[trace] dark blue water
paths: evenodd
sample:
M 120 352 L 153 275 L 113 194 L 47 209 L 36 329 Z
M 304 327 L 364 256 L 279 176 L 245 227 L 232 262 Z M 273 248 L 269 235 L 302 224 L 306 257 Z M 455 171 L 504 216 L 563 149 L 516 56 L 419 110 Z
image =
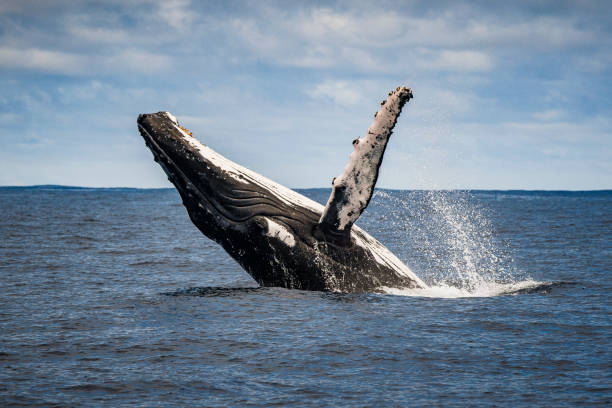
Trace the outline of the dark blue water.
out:
M 358 223 L 393 251 L 433 288 L 425 293 L 347 295 L 258 287 L 219 247 L 202 236 L 190 222 L 175 190 L 0 188 L 0 406 L 364 406 L 609 406 L 612 402 L 612 365 L 611 350 L 612 192 L 441 192 L 379 191 Z M 325 201 L 329 190 L 309 190 L 304 193 L 319 201 Z

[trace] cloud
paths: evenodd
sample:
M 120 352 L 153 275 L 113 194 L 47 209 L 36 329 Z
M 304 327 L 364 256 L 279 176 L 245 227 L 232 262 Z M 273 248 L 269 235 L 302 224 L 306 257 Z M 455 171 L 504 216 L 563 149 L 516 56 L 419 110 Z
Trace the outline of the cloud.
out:
M 313 86 L 315 87 L 306 91 L 308 95 L 315 99 L 331 99 L 335 104 L 343 106 L 354 105 L 363 101 L 363 97 L 357 88 L 356 83 L 340 80 L 341 81 L 328 80 Z
M 407 69 L 436 70 L 463 72 L 483 72 L 493 69 L 499 56 L 504 56 L 505 66 L 525 64 L 525 60 L 508 58 L 514 53 L 537 52 L 559 50 L 579 50 L 586 46 L 592 46 L 600 37 L 595 29 L 584 25 L 578 19 L 564 16 L 520 16 L 513 18 L 502 19 L 494 12 L 474 9 L 469 18 L 449 11 L 432 15 L 428 14 L 421 16 L 407 12 L 401 13 L 391 10 L 374 10 L 360 11 L 356 8 L 336 9 L 317 7 L 309 9 L 297 8 L 293 11 L 283 11 L 266 6 L 250 10 L 253 15 L 234 17 L 231 21 L 232 30 L 228 33 L 235 43 L 241 44 L 257 59 L 272 64 L 310 68 L 344 68 L 375 72 L 400 72 Z
M 486 53 L 470 50 L 443 50 L 435 51 L 427 50 L 422 53 L 420 58 L 416 59 L 415 63 L 422 69 L 433 70 L 456 71 L 490 71 L 494 66 L 493 60 Z
M 580 56 L 577 60 L 577 67 L 581 70 L 590 73 L 596 74 L 611 70 L 612 68 L 612 53 L 610 49 L 605 49 L 607 50 L 599 52 L 585 56 Z
M 472 152 L 479 157 L 513 166 L 521 163 L 529 165 L 553 158 L 559 152 L 558 158 L 570 158 L 575 161 L 583 160 L 588 166 L 597 163 L 609 163 L 607 159 L 612 153 L 612 141 L 609 137 L 612 122 L 606 117 L 596 117 L 572 122 L 562 120 L 538 121 L 525 121 L 503 122 L 491 124 L 475 123 L 469 123 L 457 124 L 453 130 L 453 138 L 470 149 L 476 149 Z M 562 167 L 562 163 L 555 163 L 556 166 Z M 463 155 L 460 148 L 457 154 Z
M 190 9 L 191 0 L 163 0 L 158 3 L 157 16 L 163 21 L 175 30 L 184 31 L 188 31 L 191 27 L 194 17 L 194 13 Z
M 532 18 L 523 16 L 519 19 L 501 19 L 495 15 L 485 14 L 481 18 L 466 22 L 456 19 L 451 15 L 446 15 L 444 19 L 420 20 L 416 23 L 422 35 L 426 37 L 425 44 L 442 47 L 461 46 L 467 44 L 492 49 L 504 46 L 514 49 L 518 48 L 536 50 L 546 50 L 581 46 L 591 44 L 596 37 L 596 33 L 586 28 L 579 28 L 577 22 L 565 17 L 538 17 Z
M 102 57 L 100 62 L 104 72 L 112 72 L 118 69 L 124 72 L 147 73 L 169 72 L 173 64 L 173 59 L 171 56 L 143 51 L 137 49 L 133 50 L 128 49 L 106 57 Z
M 531 142 L 536 141 L 540 144 L 542 140 L 547 144 L 569 143 L 577 147 L 577 153 L 584 148 L 594 148 L 598 146 L 603 149 L 607 146 L 609 150 L 612 146 L 612 141 L 609 136 L 609 130 L 612 129 L 612 121 L 604 117 L 592 117 L 587 120 L 572 122 L 561 120 L 553 120 L 546 122 L 512 122 L 504 123 L 500 125 L 504 127 L 506 132 L 514 137 L 523 138 Z
M 172 58 L 164 55 L 155 54 L 139 50 L 124 50 L 108 55 L 82 55 L 65 52 L 32 48 L 24 49 L 7 48 L 0 48 L 0 68 L 33 70 L 57 74 L 72 75 L 84 75 L 134 72 L 139 73 L 151 73 L 168 71 L 173 64 Z
M 464 168 L 471 172 L 450 186 L 478 185 L 478 180 L 514 179 L 517 187 L 544 162 L 557 161 L 550 174 L 563 170 L 562 159 L 573 163 L 585 159 L 584 174 L 609 175 L 611 122 L 602 119 L 610 116 L 609 76 L 612 59 L 609 13 L 604 5 L 588 1 L 533 5 L 529 2 L 385 2 L 381 5 L 365 1 L 341 0 L 291 5 L 276 1 L 232 3 L 148 0 L 68 1 L 25 0 L 0 3 L 0 100 L 3 144 L 9 156 L 20 148 L 12 135 L 23 135 L 26 145 L 42 135 L 54 143 L 59 164 L 72 154 L 98 161 L 91 151 L 133 142 L 135 152 L 143 149 L 134 136 L 134 116 L 139 112 L 166 109 L 185 119 L 186 125 L 216 148 L 291 185 L 327 185 L 331 176 L 346 163 L 346 144 L 366 129 L 379 102 L 388 90 L 402 84 L 412 87 L 416 95 L 398 125 L 389 158 L 409 155 L 411 160 L 397 162 L 396 187 L 409 186 L 401 174 L 410 174 L 412 163 L 438 168 L 438 178 L 450 180 Z M 290 167 L 314 169 L 307 177 L 282 170 Z M 81 137 L 87 127 L 88 138 Z
M 135 39 L 127 31 L 120 27 L 92 27 L 78 23 L 68 25 L 67 29 L 70 35 L 85 43 L 99 46 L 100 44 L 123 45 L 128 44 Z
M 327 6 L 285 8 L 275 7 L 273 3 L 248 3 L 240 10 L 227 10 L 186 0 L 148 1 L 124 3 L 111 1 L 106 8 L 102 3 L 92 2 L 90 11 L 79 2 L 72 8 L 61 2 L 54 7 L 45 5 L 46 14 L 55 18 L 37 16 L 41 26 L 21 26 L 18 20 L 7 19 L 9 30 L 3 34 L 6 55 L 0 66 L 11 66 L 46 72 L 80 73 L 84 71 L 108 73 L 115 68 L 119 73 L 138 65 L 148 72 L 163 72 L 171 67 L 171 59 L 179 55 L 190 65 L 208 64 L 212 57 L 221 64 L 251 65 L 264 63 L 269 66 L 324 70 L 341 69 L 361 73 L 398 75 L 417 72 L 440 71 L 448 73 L 483 73 L 495 69 L 503 59 L 503 67 L 525 65 L 530 59 L 516 58 L 516 54 L 551 52 L 555 50 L 581 50 L 603 41 L 598 28 L 583 24 L 579 17 L 562 15 L 539 16 L 520 14 L 501 19 L 495 8 L 457 7 L 434 13 L 430 9 L 390 3 L 386 8 L 356 7 L 333 3 Z M 601 70 L 610 65 L 607 49 L 598 51 L 602 57 L 594 61 L 582 55 L 574 62 L 589 70 Z M 27 14 L 26 6 L 9 8 L 15 12 Z M 35 58 L 24 55 L 11 58 L 14 53 L 23 54 L 27 49 Z M 57 41 L 46 43 L 49 32 L 57 37 Z M 146 66 L 141 64 L 149 55 L 153 63 Z M 132 58 L 127 57 L 126 47 L 131 50 Z M 115 61 L 119 62 L 114 68 L 110 64 Z
M 87 67 L 87 62 L 85 58 L 70 53 L 33 48 L 21 49 L 2 47 L 0 50 L 0 67 L 9 68 L 19 68 L 35 70 L 54 73 L 63 73 L 72 74 L 81 72 Z
M 538 120 L 543 121 L 557 121 L 563 117 L 564 113 L 564 112 L 560 110 L 544 110 L 546 111 L 542 111 L 533 113 L 533 117 Z

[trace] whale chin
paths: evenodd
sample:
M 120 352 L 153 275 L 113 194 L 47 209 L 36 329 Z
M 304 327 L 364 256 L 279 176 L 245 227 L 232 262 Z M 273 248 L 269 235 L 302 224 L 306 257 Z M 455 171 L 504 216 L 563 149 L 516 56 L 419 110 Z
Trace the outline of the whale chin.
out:
M 370 199 L 386 143 L 381 137 L 369 141 L 371 148 L 361 152 L 364 157 L 374 157 L 374 161 L 358 169 L 358 175 L 350 178 L 364 184 L 358 189 L 360 196 L 352 196 L 353 185 L 335 184 L 326 207 L 225 158 L 200 142 L 167 111 L 138 115 L 138 128 L 147 146 L 177 189 L 192 221 L 203 234 L 220 244 L 260 285 L 312 290 L 351 292 L 381 291 L 382 287 L 414 288 L 426 286 L 416 275 L 380 243 L 353 224 Z M 407 87 L 390 96 L 388 110 L 382 131 L 387 140 L 403 103 L 409 99 Z M 367 166 L 375 169 L 366 175 Z M 341 177 L 351 168 L 351 162 Z

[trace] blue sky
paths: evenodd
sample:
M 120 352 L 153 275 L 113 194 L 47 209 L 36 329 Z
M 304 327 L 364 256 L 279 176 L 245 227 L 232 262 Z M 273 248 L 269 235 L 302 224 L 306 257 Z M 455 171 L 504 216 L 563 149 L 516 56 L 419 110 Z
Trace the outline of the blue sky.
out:
M 353 139 L 364 134 L 387 91 L 402 84 L 413 88 L 415 98 L 404 108 L 382 166 L 378 186 L 391 188 L 612 189 L 612 15 L 607 2 L 581 1 L 474 2 L 446 1 L 247 2 L 145 1 L 20 1 L 0 2 L 0 185 L 61 184 L 69 185 L 157 187 L 170 185 L 138 135 L 135 121 L 138 113 L 169 110 L 203 142 L 234 161 L 290 187 L 327 187 L 348 161 Z

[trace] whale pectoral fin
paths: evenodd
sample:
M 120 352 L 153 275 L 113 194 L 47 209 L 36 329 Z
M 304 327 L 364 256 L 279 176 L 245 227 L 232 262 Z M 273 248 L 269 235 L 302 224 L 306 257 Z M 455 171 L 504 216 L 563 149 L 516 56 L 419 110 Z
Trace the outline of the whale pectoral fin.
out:
M 369 127 L 366 137 L 353 140 L 354 151 L 350 155 L 349 162 L 341 174 L 332 181 L 332 191 L 318 224 L 315 228 L 315 232 L 319 239 L 324 239 L 342 245 L 350 244 L 350 231 L 352 226 L 367 206 L 372 196 L 377 179 L 379 170 L 386 147 L 402 108 L 407 101 L 413 97 L 411 90 L 405 87 L 399 87 L 394 91 L 390 92 L 387 99 L 381 103 L 381 109 L 375 113 L 374 123 Z

